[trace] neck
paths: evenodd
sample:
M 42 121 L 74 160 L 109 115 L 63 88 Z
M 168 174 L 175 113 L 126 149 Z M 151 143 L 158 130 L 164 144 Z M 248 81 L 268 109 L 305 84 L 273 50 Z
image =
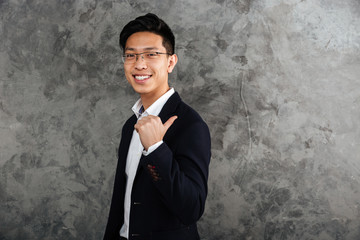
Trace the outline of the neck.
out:
M 140 96 L 142 104 L 145 110 L 149 107 L 157 100 L 162 96 L 170 89 L 169 85 L 167 88 L 162 91 L 157 92 L 159 93 L 153 94 L 155 93 L 141 94 Z

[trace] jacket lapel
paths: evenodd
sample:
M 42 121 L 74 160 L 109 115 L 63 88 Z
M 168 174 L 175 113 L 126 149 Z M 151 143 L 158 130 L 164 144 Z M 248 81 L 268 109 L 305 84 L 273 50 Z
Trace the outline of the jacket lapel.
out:
M 160 117 L 163 123 L 165 123 L 175 112 L 178 106 L 178 105 L 181 101 L 181 99 L 178 93 L 176 91 L 168 100 L 163 107 L 160 113 L 159 112 L 159 117 Z
M 135 115 L 133 115 L 129 120 L 124 127 L 124 130 L 119 149 L 119 163 L 121 163 L 123 168 L 125 168 L 126 162 L 127 157 L 130 144 L 135 124 L 137 119 Z

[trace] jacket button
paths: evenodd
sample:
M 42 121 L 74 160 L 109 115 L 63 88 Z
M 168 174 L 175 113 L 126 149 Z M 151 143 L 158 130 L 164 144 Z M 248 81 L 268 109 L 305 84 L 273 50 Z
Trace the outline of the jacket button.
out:
M 133 202 L 133 205 L 140 205 L 142 203 L 140 202 Z

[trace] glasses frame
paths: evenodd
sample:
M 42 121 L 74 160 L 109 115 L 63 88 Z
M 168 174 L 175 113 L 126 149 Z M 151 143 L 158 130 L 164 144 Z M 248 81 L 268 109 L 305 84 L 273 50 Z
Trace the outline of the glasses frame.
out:
M 173 54 L 160 52 L 156 52 L 146 51 L 148 52 L 136 53 L 128 53 L 131 54 L 135 55 L 135 61 L 133 62 L 126 62 L 126 54 L 123 54 L 122 57 L 122 62 L 125 64 L 133 64 L 137 62 L 138 58 L 138 56 L 142 56 L 141 57 L 145 62 L 146 60 L 143 55 L 144 54 L 153 53 L 161 55 L 170 55 L 170 56 Z

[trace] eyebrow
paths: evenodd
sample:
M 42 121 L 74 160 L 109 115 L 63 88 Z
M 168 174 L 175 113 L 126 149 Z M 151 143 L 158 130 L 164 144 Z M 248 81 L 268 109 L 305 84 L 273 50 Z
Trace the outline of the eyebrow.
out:
M 154 47 L 149 47 L 142 49 L 146 51 L 153 50 L 160 50 L 158 48 Z M 136 48 L 127 47 L 126 49 L 125 47 L 125 51 L 136 51 Z

